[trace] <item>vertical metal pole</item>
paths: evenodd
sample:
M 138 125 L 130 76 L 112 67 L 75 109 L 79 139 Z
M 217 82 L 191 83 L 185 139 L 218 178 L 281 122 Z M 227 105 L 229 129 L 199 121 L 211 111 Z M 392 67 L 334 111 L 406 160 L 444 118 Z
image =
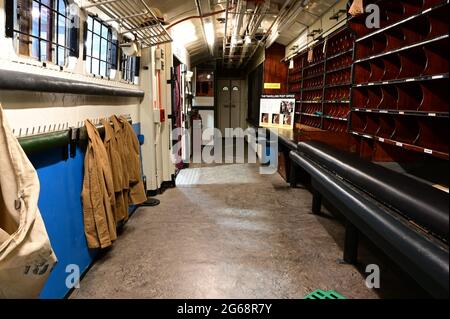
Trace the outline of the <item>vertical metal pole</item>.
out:
M 315 214 L 320 214 L 321 210 L 322 202 L 322 196 L 318 191 L 314 189 L 313 192 L 312 208 L 312 212 Z
M 344 249 L 344 256 L 343 258 L 345 262 L 350 264 L 354 264 L 357 262 L 358 242 L 359 237 L 358 230 L 351 222 L 347 220 L 346 223 L 345 244 Z

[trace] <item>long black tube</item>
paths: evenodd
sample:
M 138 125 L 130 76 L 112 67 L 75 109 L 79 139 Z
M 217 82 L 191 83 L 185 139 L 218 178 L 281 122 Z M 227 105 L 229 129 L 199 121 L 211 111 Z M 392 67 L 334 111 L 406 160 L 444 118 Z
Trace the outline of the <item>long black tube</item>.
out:
M 33 74 L 22 72 L 6 70 L 0 70 L 0 89 L 34 91 L 58 93 L 64 93 L 90 95 L 117 96 L 128 97 L 143 97 L 145 93 L 141 90 L 123 88 L 103 85 L 49 76 Z

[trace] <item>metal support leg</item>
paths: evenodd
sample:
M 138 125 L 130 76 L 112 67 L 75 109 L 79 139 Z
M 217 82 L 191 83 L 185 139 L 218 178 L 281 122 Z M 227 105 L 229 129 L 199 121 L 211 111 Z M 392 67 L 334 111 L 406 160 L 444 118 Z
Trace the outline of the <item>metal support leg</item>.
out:
M 291 189 L 292 188 L 296 188 L 297 186 L 297 169 L 298 169 L 293 161 L 291 159 L 290 164 L 289 181 Z
M 344 251 L 344 262 L 351 264 L 356 264 L 357 260 L 358 246 L 358 236 L 359 238 L 358 229 L 352 224 L 347 219 L 346 224 L 345 242 Z
M 285 167 L 286 171 L 286 178 L 287 183 L 290 183 L 291 177 L 291 172 L 292 168 L 291 161 L 289 155 L 290 150 L 283 150 L 284 160 Z
M 314 214 L 318 214 L 321 212 L 322 196 L 317 190 L 313 190 L 312 210 L 312 211 Z

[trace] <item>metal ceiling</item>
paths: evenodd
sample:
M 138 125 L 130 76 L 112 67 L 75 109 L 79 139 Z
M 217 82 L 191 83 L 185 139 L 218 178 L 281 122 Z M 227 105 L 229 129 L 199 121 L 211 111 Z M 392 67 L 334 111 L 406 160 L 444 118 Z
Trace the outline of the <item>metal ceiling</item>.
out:
M 163 42 L 168 41 L 172 38 L 181 40 L 190 54 L 192 65 L 213 60 L 217 60 L 227 67 L 236 68 L 245 66 L 250 58 L 259 46 L 271 44 L 275 41 L 281 44 L 286 45 L 293 41 L 308 27 L 315 23 L 322 15 L 338 2 L 338 0 L 91 0 L 94 4 L 105 3 L 98 7 L 112 18 L 117 20 L 125 30 L 130 30 L 148 47 L 159 41 Z M 203 25 L 209 21 L 213 23 L 215 35 L 215 42 L 213 48 L 208 45 Z M 153 26 L 147 21 L 158 21 L 151 8 L 157 8 L 162 14 L 164 21 L 164 26 L 158 23 Z M 166 28 L 172 36 L 165 33 Z

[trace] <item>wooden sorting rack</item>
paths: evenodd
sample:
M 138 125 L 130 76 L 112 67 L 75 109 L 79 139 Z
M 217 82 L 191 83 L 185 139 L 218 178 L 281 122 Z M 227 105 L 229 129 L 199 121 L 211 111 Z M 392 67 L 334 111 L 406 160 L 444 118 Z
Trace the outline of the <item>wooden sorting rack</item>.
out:
M 448 88 L 449 82 L 448 59 L 448 1 L 436 0 L 410 0 L 406 1 L 376 1 L 381 8 L 382 22 L 381 29 L 373 31 L 365 27 L 364 17 L 351 19 L 349 24 L 357 36 L 354 48 L 354 62 L 351 93 L 351 115 L 349 125 L 349 132 L 355 135 L 376 143 L 382 143 L 448 160 L 449 156 L 448 117 Z
M 289 92 L 296 94 L 297 103 L 296 112 L 296 123 L 335 132 L 346 132 L 348 127 L 348 118 L 350 110 L 350 100 L 351 72 L 353 57 L 354 36 L 347 26 L 343 26 L 323 39 L 313 47 L 313 61 L 308 63 L 308 51 L 300 52 L 294 59 L 294 69 L 289 72 L 288 78 Z

